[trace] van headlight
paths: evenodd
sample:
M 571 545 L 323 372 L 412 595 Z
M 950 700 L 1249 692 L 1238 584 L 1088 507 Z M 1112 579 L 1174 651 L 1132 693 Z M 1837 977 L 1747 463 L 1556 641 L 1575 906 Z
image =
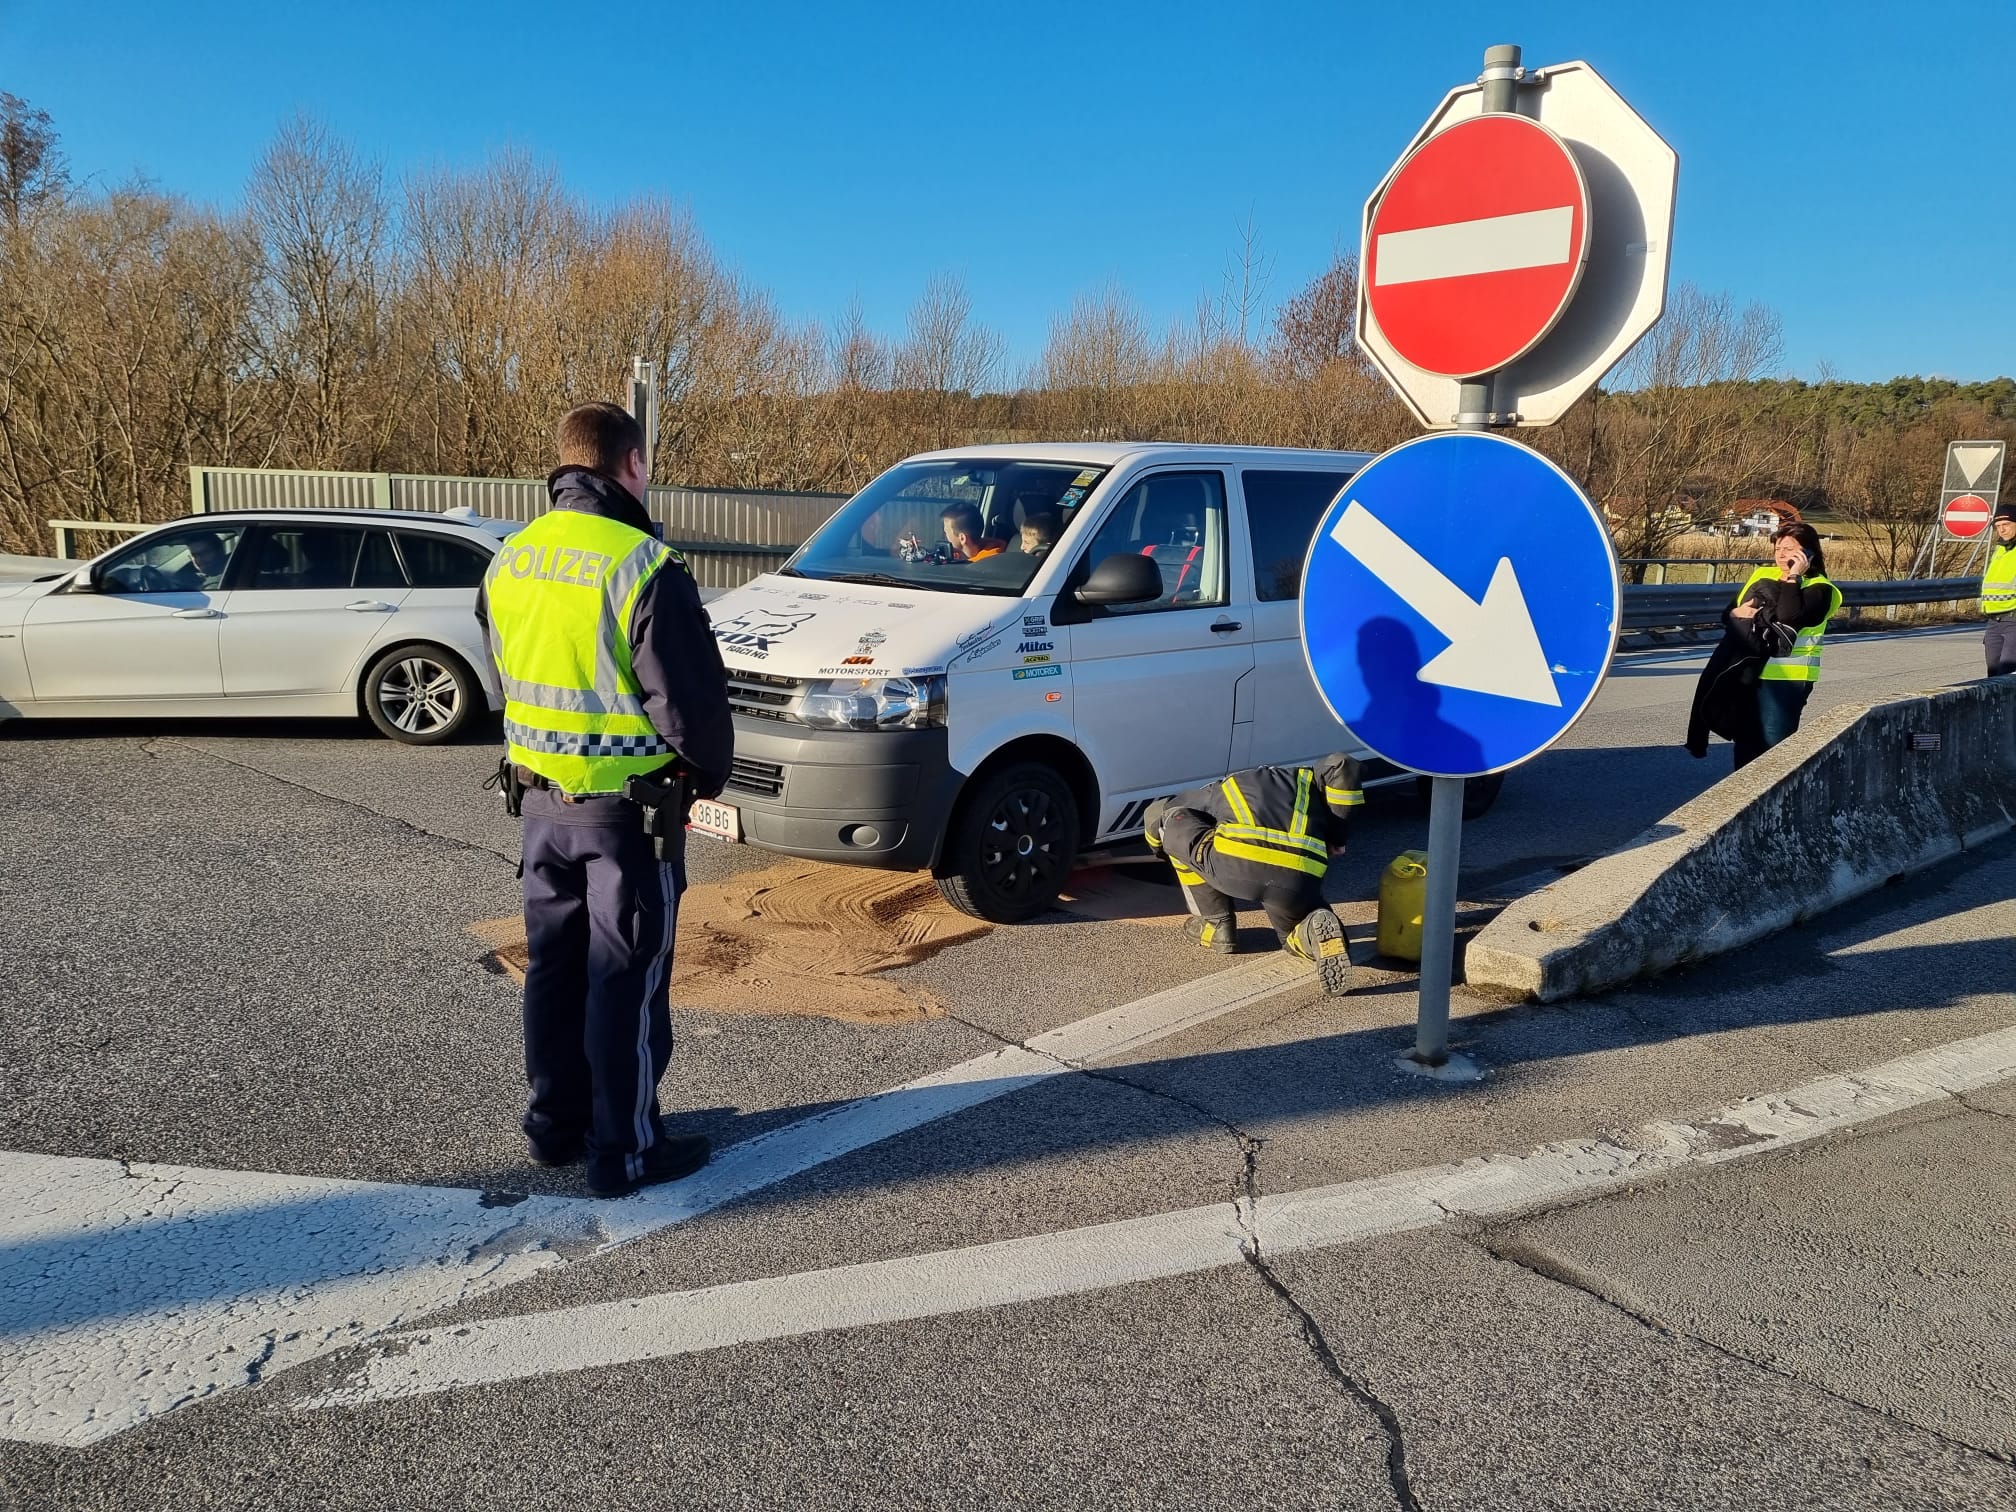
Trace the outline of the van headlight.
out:
M 946 678 L 942 676 L 821 679 L 808 684 L 797 715 L 805 725 L 823 729 L 906 730 L 944 726 L 946 706 Z

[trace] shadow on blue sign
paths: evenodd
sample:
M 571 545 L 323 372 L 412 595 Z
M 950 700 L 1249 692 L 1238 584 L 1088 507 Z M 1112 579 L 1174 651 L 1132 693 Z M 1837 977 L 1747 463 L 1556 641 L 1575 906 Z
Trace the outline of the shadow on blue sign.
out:
M 1463 770 L 1483 770 L 1486 764 L 1483 748 L 1471 734 L 1449 723 L 1441 714 L 1444 689 L 1418 679 L 1411 670 L 1426 660 L 1414 632 L 1398 619 L 1382 617 L 1366 621 L 1358 631 L 1356 657 L 1365 700 L 1355 715 L 1346 716 L 1346 724 L 1376 749 L 1380 745 L 1373 732 L 1387 738 L 1404 729 L 1412 740 L 1429 740 L 1447 754 L 1451 765 Z

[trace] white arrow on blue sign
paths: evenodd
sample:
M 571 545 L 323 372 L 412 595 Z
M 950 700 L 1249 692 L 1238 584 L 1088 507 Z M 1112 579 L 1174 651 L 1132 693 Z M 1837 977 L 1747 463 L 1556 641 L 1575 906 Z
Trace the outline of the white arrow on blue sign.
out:
M 1619 630 L 1619 568 L 1604 521 L 1575 483 L 1553 463 L 1525 446 L 1489 433 L 1422 436 L 1383 453 L 1353 477 L 1327 511 L 1309 549 L 1301 606 L 1302 642 L 1311 675 L 1333 713 L 1365 747 L 1399 766 L 1434 776 L 1465 777 L 1500 771 L 1526 761 L 1558 740 L 1586 710 L 1607 674 Z

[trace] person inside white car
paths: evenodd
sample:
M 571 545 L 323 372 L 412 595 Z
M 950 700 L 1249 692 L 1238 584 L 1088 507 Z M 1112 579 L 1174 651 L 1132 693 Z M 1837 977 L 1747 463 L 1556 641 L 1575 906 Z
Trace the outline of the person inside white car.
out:
M 186 543 L 190 558 L 189 563 L 172 574 L 170 591 L 194 592 L 213 591 L 220 587 L 229 559 L 229 551 L 220 536 L 214 534 L 200 533 L 187 538 Z

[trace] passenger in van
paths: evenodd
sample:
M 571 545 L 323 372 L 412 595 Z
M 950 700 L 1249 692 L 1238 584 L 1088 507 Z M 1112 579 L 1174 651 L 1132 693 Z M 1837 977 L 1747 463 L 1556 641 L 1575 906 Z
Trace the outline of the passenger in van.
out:
M 1026 555 L 1039 558 L 1047 554 L 1055 544 L 1057 533 L 1057 521 L 1055 515 L 1044 510 L 1025 514 L 1021 528 L 1021 552 Z
M 1326 991 L 1337 996 L 1350 991 L 1352 974 L 1342 923 L 1322 899 L 1321 885 L 1331 857 L 1344 853 L 1349 813 L 1364 803 L 1357 760 L 1337 752 L 1312 768 L 1260 767 L 1149 805 L 1145 818 L 1148 843 L 1171 861 L 1190 912 L 1185 930 L 1206 949 L 1227 954 L 1238 951 L 1232 899 L 1251 899 L 1261 904 L 1285 949 L 1316 966 Z
M 1005 541 L 984 536 L 981 516 L 977 507 L 970 503 L 961 502 L 948 505 L 941 513 L 944 535 L 955 561 L 973 562 L 1002 554 L 1006 549 Z

